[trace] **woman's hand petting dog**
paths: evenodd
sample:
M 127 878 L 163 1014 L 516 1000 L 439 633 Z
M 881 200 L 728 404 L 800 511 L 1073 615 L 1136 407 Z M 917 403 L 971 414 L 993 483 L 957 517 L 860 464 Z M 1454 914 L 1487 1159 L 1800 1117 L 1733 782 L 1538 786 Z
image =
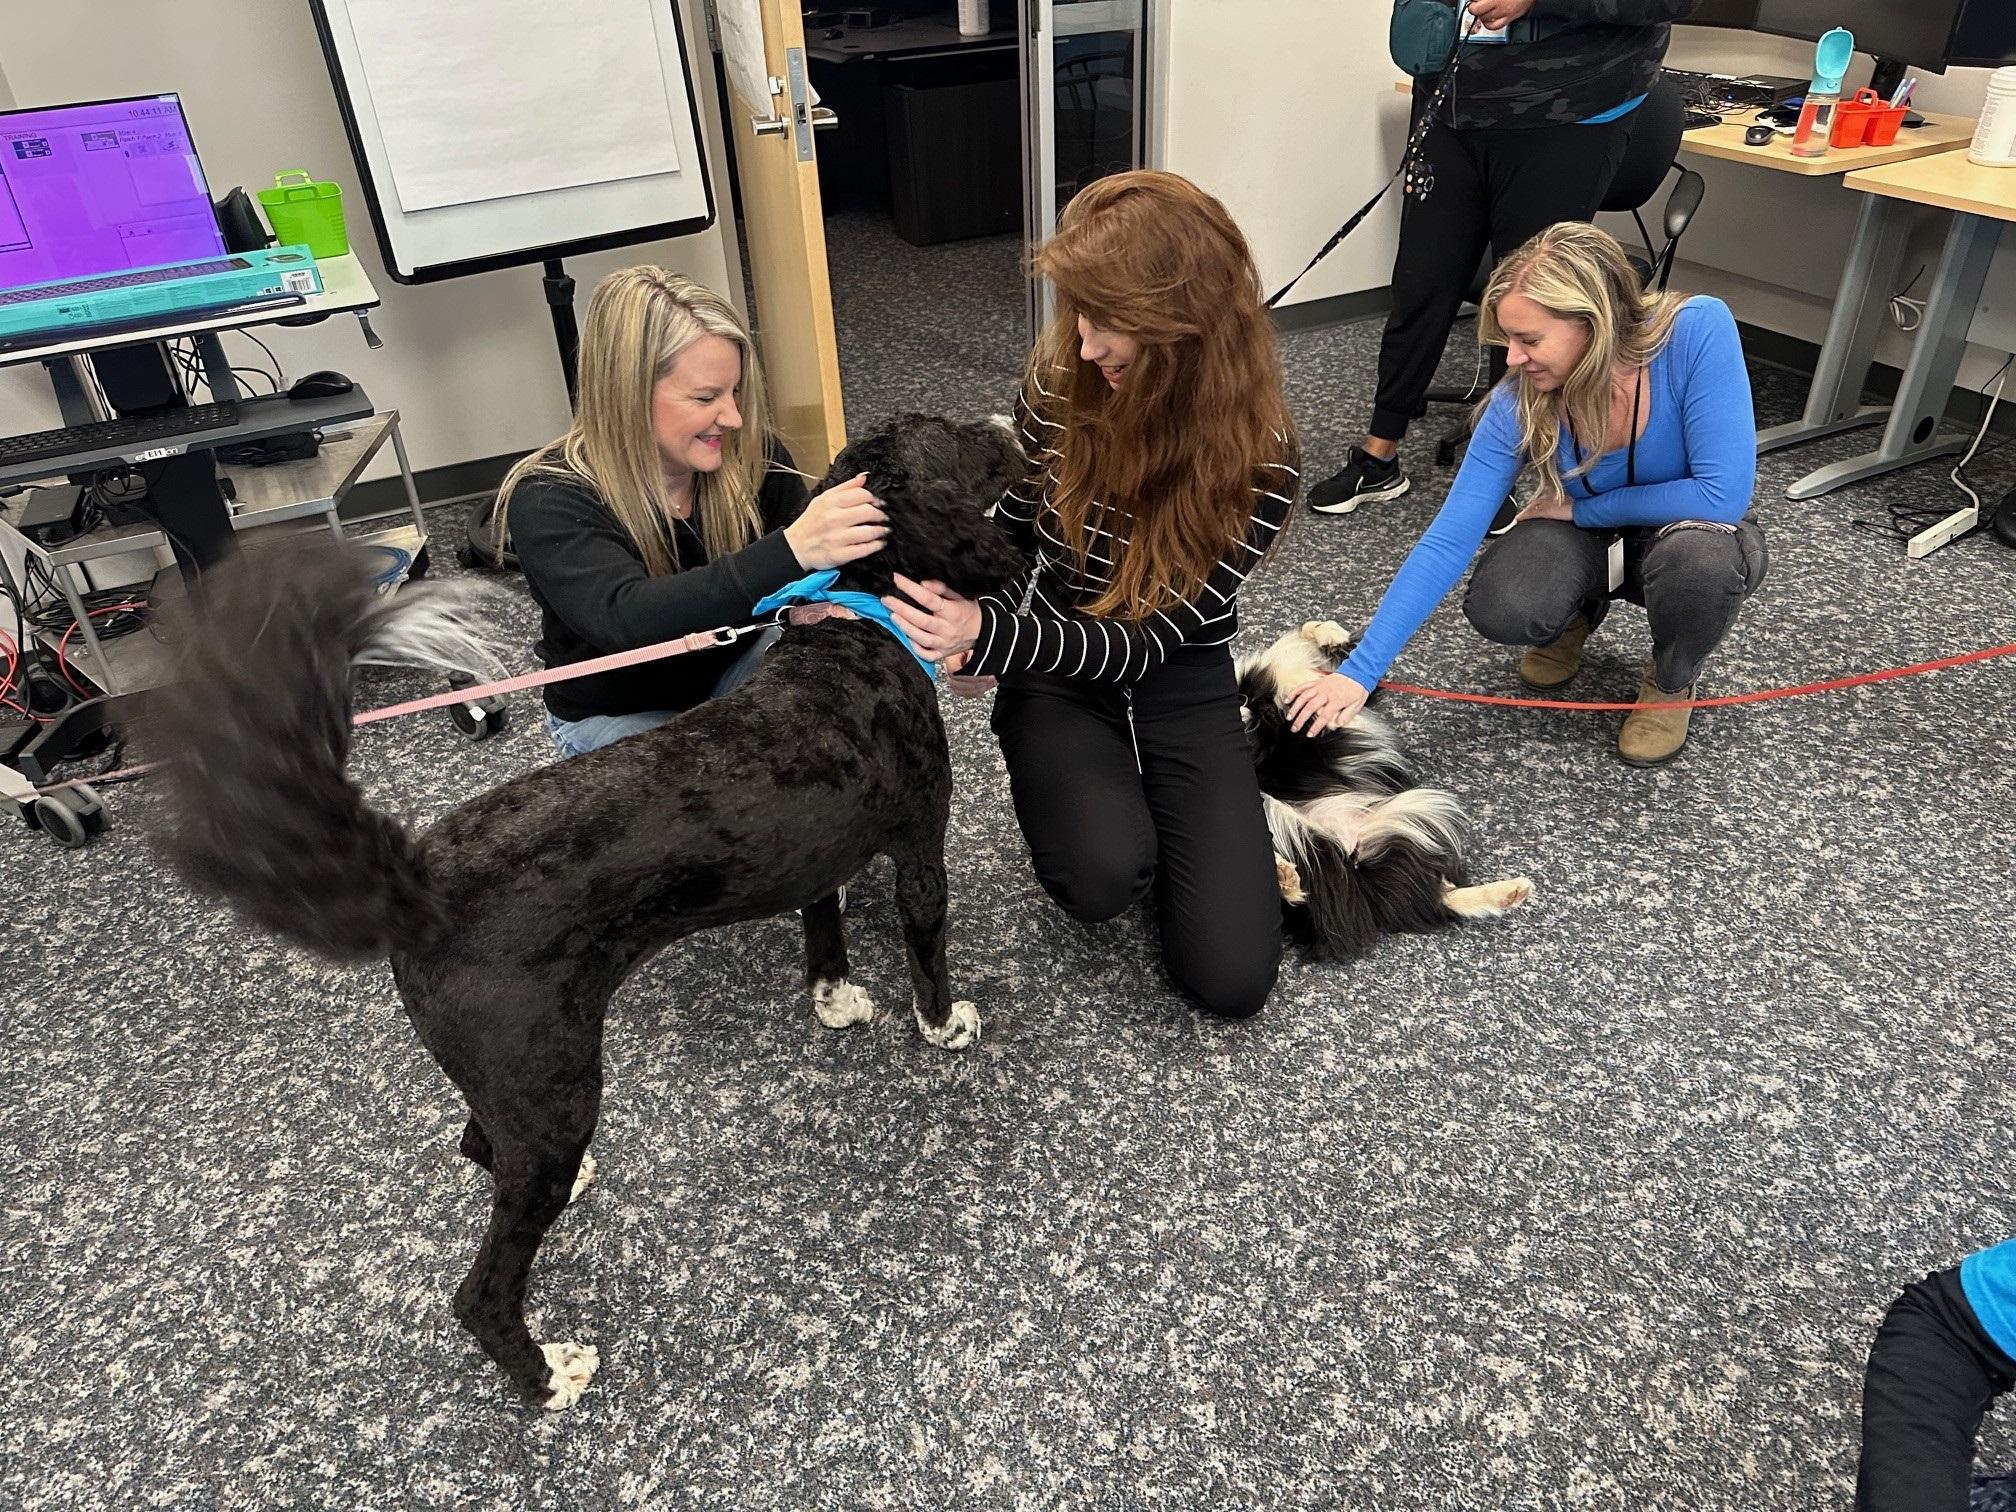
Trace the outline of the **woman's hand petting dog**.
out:
M 1332 673 L 1305 684 L 1291 695 L 1284 706 L 1291 728 L 1297 733 L 1313 735 L 1347 727 L 1364 707 L 1369 697 L 1369 690 L 1355 680 L 1340 673 Z
M 938 581 L 916 582 L 898 573 L 892 578 L 899 594 L 884 597 L 883 602 L 921 656 L 935 664 L 974 647 L 981 627 L 981 612 L 978 604 L 957 594 Z
M 886 518 L 878 500 L 866 489 L 867 474 L 863 473 L 814 497 L 795 522 L 785 528 L 784 535 L 801 567 L 810 572 L 839 567 L 880 550 L 889 533 Z
M 970 659 L 971 651 L 956 653 L 942 663 L 948 674 L 948 685 L 952 693 L 963 698 L 980 697 L 992 692 L 999 682 L 995 676 L 961 676 L 961 670 Z

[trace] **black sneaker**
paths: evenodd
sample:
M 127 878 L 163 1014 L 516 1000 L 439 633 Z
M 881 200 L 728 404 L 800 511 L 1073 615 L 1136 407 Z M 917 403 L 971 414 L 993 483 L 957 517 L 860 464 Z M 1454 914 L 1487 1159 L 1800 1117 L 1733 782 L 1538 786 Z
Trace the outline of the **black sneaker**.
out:
M 1352 446 L 1345 466 L 1330 477 L 1315 485 L 1309 496 L 1309 507 L 1315 512 L 1334 515 L 1350 514 L 1363 502 L 1390 500 L 1405 494 L 1412 485 L 1396 457 L 1387 461 L 1376 459 L 1359 447 Z
M 1516 496 L 1508 496 L 1500 505 L 1487 531 L 1487 536 L 1494 537 L 1503 535 L 1513 527 L 1521 507 Z

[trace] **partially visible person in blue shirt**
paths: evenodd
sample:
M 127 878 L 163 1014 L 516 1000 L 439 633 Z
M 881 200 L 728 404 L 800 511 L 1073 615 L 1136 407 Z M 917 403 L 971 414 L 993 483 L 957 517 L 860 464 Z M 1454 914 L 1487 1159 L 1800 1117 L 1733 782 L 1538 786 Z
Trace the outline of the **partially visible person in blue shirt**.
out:
M 1690 710 L 1660 706 L 1690 697 L 1704 662 L 1728 634 L 1744 601 L 1764 580 L 1768 560 L 1763 535 L 1751 514 L 1757 448 L 1751 392 L 1734 316 L 1717 298 L 1647 293 L 1614 237 L 1586 223 L 1560 223 L 1545 230 L 1500 264 L 1485 295 L 1479 327 L 1484 340 L 1506 346 L 1510 372 L 1483 404 L 1467 455 L 1442 510 L 1395 577 L 1357 647 L 1338 673 L 1299 689 L 1288 709 L 1298 730 L 1348 725 L 1406 644 L 1461 576 L 1513 482 L 1531 468 L 1539 491 L 1477 564 L 1463 607 L 1472 624 L 1490 641 L 1530 648 L 1518 666 L 1521 679 L 1538 692 L 1563 688 L 1578 672 L 1583 643 L 1619 596 L 1646 607 L 1652 654 L 1640 677 L 1638 703 L 1619 731 L 1618 754 L 1635 766 L 1661 765 L 1685 747 Z
M 1972 1475 L 1976 1436 L 1988 1406 L 2016 1385 L 2016 1238 L 1968 1256 L 1958 1267 L 1934 1273 L 1905 1288 L 1878 1329 L 1865 1376 L 1856 1512 L 1959 1512 L 2016 1505 L 2016 1477 Z

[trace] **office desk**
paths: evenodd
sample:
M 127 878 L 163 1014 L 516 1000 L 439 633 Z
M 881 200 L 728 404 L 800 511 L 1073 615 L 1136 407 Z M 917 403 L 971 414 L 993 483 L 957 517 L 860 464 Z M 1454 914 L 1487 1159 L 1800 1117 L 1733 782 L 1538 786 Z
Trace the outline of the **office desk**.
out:
M 327 287 L 302 305 L 192 318 L 106 336 L 79 338 L 7 354 L 6 363 L 43 360 L 54 384 L 65 425 L 86 424 L 97 418 L 71 359 L 111 348 L 190 338 L 198 341 L 214 396 L 239 401 L 239 420 L 233 427 L 153 440 L 144 450 L 157 456 L 164 448 L 181 444 L 182 452 L 161 462 L 156 494 L 166 515 L 170 488 L 182 520 L 201 520 L 200 534 L 230 540 L 238 529 L 320 520 L 338 533 L 337 505 L 378 449 L 389 441 L 395 449 L 413 523 L 385 538 L 417 560 L 425 547 L 424 520 L 396 412 L 377 415 L 361 387 L 343 396 L 300 401 L 240 397 L 216 334 L 224 330 L 288 322 L 337 313 L 355 313 L 370 345 L 382 345 L 363 318 L 380 300 L 356 256 L 317 260 Z M 188 572 L 187 543 L 154 523 L 106 528 L 58 548 L 42 548 L 0 519 L 0 531 L 46 565 L 72 611 L 79 643 L 67 649 L 66 660 L 108 696 L 77 704 L 46 726 L 0 770 L 0 794 L 44 779 L 86 739 L 126 720 L 136 707 L 129 699 L 159 677 L 160 667 L 147 661 L 150 636 L 125 637 L 132 645 L 99 641 L 72 572 L 94 557 L 170 545 Z M 240 477 L 238 510 L 225 516 L 212 451 L 220 445 L 312 427 L 350 426 L 349 435 L 330 439 L 317 459 Z M 6 482 L 55 477 L 133 459 L 132 449 L 99 446 L 39 462 L 9 465 L 0 476 Z
M 819 30 L 807 27 L 806 56 L 829 64 L 874 58 L 915 57 L 936 53 L 1013 48 L 1019 44 L 1014 27 L 996 27 L 980 37 L 963 36 L 955 23 L 921 18 L 902 20 L 880 28 L 858 29 L 834 28 Z M 828 38 L 826 30 L 839 33 Z
M 1788 488 L 1788 497 L 1805 499 L 1921 461 L 1965 452 L 1968 438 L 1941 439 L 1940 428 L 1964 353 L 1969 329 L 2003 225 L 2016 221 L 2016 170 L 1971 164 L 1964 152 L 1956 152 L 1852 172 L 1844 181 L 1848 188 L 1865 194 L 1871 207 L 1931 206 L 1953 214 L 1920 326 L 1878 449 L 1817 470 Z M 1976 511 L 1971 505 L 1911 539 L 1910 555 L 1924 555 L 1976 524 Z M 1848 289 L 1844 280 L 1842 303 L 1854 297 L 1879 308 L 1887 302 L 1881 288 Z
M 1816 439 L 1884 423 L 1893 413 L 1888 406 L 1863 406 L 1862 397 L 1910 231 L 1911 212 L 1897 201 L 1870 195 L 1861 205 L 1801 419 L 1758 431 L 1759 455 Z M 1927 113 L 1924 127 L 1902 131 L 1892 146 L 1834 149 L 1821 159 L 1793 159 L 1787 137 L 1757 149 L 1742 145 L 1742 122 L 1694 129 L 1684 134 L 1681 151 L 1805 178 L 1836 177 L 1853 186 L 1856 174 L 1948 155 L 1971 140 L 1974 124 L 1970 119 Z M 1787 490 L 1787 497 L 1803 500 L 1827 488 L 1808 489 L 1804 479 Z
M 1699 127 L 1683 133 L 1681 152 L 1808 177 L 1843 175 L 1857 170 L 1949 152 L 1970 142 L 1975 128 L 1974 119 L 1924 113 L 1924 126 L 1899 130 L 1897 141 L 1887 146 L 1830 149 L 1827 155 L 1816 160 L 1792 157 L 1789 136 L 1776 136 L 1762 148 L 1745 145 L 1742 133 L 1755 121 L 1747 114 L 1719 125 Z
M 338 313 L 356 313 L 371 347 L 382 345 L 364 317 L 381 303 L 372 281 L 353 252 L 337 257 L 316 259 L 324 290 L 299 304 L 227 314 L 204 314 L 141 329 L 97 336 L 56 338 L 46 345 L 0 353 L 0 367 L 33 361 L 50 361 L 116 347 L 202 336 L 223 331 L 276 323 L 297 323 Z M 81 423 L 86 418 L 65 416 L 65 424 Z

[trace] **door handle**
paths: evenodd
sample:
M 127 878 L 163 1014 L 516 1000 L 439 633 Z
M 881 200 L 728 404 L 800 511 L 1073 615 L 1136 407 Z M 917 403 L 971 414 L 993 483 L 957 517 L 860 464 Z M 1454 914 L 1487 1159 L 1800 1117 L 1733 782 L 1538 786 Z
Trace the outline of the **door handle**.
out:
M 773 116 L 767 118 L 751 117 L 751 130 L 758 136 L 789 134 L 793 124 L 789 117 Z M 814 106 L 810 113 L 812 129 L 821 131 L 838 128 L 841 119 L 830 107 Z

